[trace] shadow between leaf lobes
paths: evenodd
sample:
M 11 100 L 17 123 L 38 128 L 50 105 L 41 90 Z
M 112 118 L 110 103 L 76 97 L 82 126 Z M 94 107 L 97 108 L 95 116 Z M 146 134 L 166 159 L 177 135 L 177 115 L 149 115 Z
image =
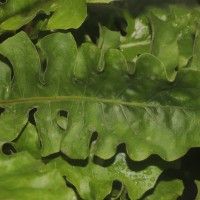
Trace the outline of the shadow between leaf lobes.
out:
M 35 112 L 36 114 L 37 108 L 32 108 L 29 112 L 28 117 L 28 121 L 35 126 L 36 126 L 36 122 L 34 116 Z
M 5 108 L 1 107 L 0 108 L 0 117 L 2 115 L 5 110 Z
M 66 154 L 61 153 L 61 157 L 67 162 L 71 165 L 73 166 L 82 167 L 86 167 L 87 166 L 89 162 L 89 158 L 83 159 L 72 159 L 65 155 Z
M 71 188 L 75 193 L 77 198 L 77 200 L 83 200 L 79 194 L 76 188 L 73 184 L 68 181 L 66 176 L 63 176 L 64 179 L 67 187 Z
M 2 148 L 2 152 L 6 155 L 11 155 L 15 153 L 17 153 L 17 152 L 13 145 L 11 144 L 13 143 L 7 143 L 3 144 Z

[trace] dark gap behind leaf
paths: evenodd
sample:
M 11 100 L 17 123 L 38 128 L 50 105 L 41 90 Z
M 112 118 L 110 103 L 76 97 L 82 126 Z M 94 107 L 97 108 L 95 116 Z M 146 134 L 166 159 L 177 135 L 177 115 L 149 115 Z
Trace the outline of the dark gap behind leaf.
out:
M 76 194 L 77 200 L 83 200 L 79 194 L 75 186 L 68 181 L 66 176 L 63 176 L 64 179 L 67 187 L 71 188 L 75 193 Z
M 12 142 L 15 143 L 17 142 L 23 133 L 26 128 L 28 124 L 27 122 L 24 127 L 22 129 L 18 135 Z
M 57 124 L 62 130 L 66 130 L 67 129 L 68 121 L 68 112 L 65 110 L 59 110 L 57 116 Z
M 59 116 L 64 117 L 66 117 L 67 119 L 68 115 L 68 112 L 64 110 L 60 110 L 59 112 Z
M 125 19 L 123 18 L 116 18 L 114 19 L 114 23 L 115 25 L 117 30 L 120 31 L 120 32 L 122 36 L 126 36 L 127 32 L 126 31 L 127 24 L 128 25 Z
M 0 5 L 7 3 L 7 0 L 0 0 Z
M 98 134 L 99 133 L 96 132 L 92 133 L 92 135 L 90 139 L 89 148 L 91 148 L 91 145 L 96 142 L 96 141 L 98 138 Z
M 4 144 L 3 144 L 2 148 L 2 152 L 6 155 L 11 155 L 18 152 L 16 150 L 11 143 L 6 143 Z
M 176 5 L 180 5 L 189 7 L 193 7 L 196 6 L 198 1 L 196 0 L 150 0 L 152 1 L 146 0 L 126 0 L 126 7 L 132 15 L 134 18 L 140 15 L 145 12 L 150 7 L 167 8 L 168 8 L 169 4 Z
M 0 108 L 0 117 L 2 115 L 5 110 L 5 108 L 1 107 Z
M 61 156 L 61 152 L 57 152 L 59 153 L 55 153 L 45 157 L 42 157 L 42 161 L 46 164 L 47 164 L 54 159 Z
M 72 159 L 65 155 L 66 154 L 61 153 L 62 158 L 71 165 L 74 166 L 80 167 L 84 167 L 88 165 L 89 159 L 90 158 L 82 159 Z
M 34 108 L 30 110 L 28 116 L 28 120 L 32 125 L 36 126 L 36 122 L 34 116 L 34 115 L 37 110 L 37 108 Z
M 121 196 L 123 188 L 123 184 L 119 181 L 118 180 L 114 180 L 112 186 L 112 190 L 109 195 L 108 195 L 103 199 L 106 200 L 110 200 L 114 198 L 115 199 L 120 196 Z
M 195 200 L 197 195 L 197 187 L 194 181 L 196 180 L 200 180 L 200 153 L 200 148 L 193 148 L 188 151 L 188 153 L 178 160 L 182 163 L 180 169 L 174 169 L 170 168 L 164 171 L 163 172 L 159 177 L 154 188 L 150 189 L 138 200 L 142 200 L 153 193 L 158 183 L 163 180 L 168 181 L 176 179 L 182 180 L 184 185 L 184 188 L 182 196 L 178 197 L 177 200 Z
M 116 154 L 112 157 L 108 159 L 105 160 L 99 157 L 94 155 L 93 160 L 94 163 L 103 167 L 107 167 L 111 165 L 115 162 L 115 158 L 117 154 L 121 153 L 125 153 L 127 156 L 125 144 L 123 143 L 122 143 L 118 145 L 116 150 Z
M 191 148 L 185 156 L 183 156 L 182 161 L 182 165 L 181 169 L 183 172 L 184 173 L 183 178 L 185 188 L 183 192 L 183 195 L 177 200 L 195 200 L 197 195 L 197 187 L 194 181 L 196 180 L 200 180 L 200 148 Z
M 121 6 L 116 2 L 117 3 L 110 4 L 102 3 L 88 4 L 88 15 L 86 19 L 82 25 L 78 29 L 74 29 L 70 30 L 72 33 L 76 41 L 78 46 L 85 42 L 85 36 L 89 36 L 89 37 L 94 44 L 96 44 L 100 36 L 100 34 L 99 25 L 104 26 L 113 31 L 119 31 L 122 35 L 126 35 L 126 31 L 125 31 L 127 24 L 121 13 Z

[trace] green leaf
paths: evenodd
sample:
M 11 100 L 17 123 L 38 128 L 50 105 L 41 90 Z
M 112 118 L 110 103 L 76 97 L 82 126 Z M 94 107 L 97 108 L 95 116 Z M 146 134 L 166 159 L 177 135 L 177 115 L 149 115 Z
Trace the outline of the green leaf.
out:
M 86 8 L 85 1 L 83 0 L 61 0 L 59 1 L 54 1 L 54 2 L 51 6 L 56 8 L 55 12 L 49 20 L 47 24 L 47 28 L 45 29 L 62 29 L 77 28 L 82 24 L 86 17 Z M 62 20 L 65 19 L 67 20 Z
M 8 98 L 9 92 L 11 88 L 10 87 L 10 82 L 11 72 L 9 66 L 5 63 L 1 61 L 0 62 L 0 74 L 1 72 L 0 79 L 0 86 L 1 84 L 0 95 L 1 97 Z
M 198 192 L 196 197 L 195 200 L 199 200 L 200 198 L 200 191 L 199 193 L 200 189 L 200 181 L 196 180 L 195 182 L 197 187 Z
M 124 55 L 128 61 L 135 61 L 140 54 L 147 53 L 151 53 L 161 60 L 161 62 L 165 65 L 169 80 L 173 81 L 175 76 L 174 71 L 174 67 L 180 68 L 186 66 L 191 56 L 193 51 L 194 35 L 196 31 L 196 26 L 195 21 L 199 21 L 198 9 L 196 10 L 191 7 L 187 7 L 179 5 L 175 5 L 167 4 L 161 8 L 154 6 L 149 8 L 145 11 L 141 13 L 137 16 L 137 6 L 142 6 L 142 2 L 140 5 L 135 5 L 135 7 L 129 2 L 128 6 L 132 6 L 129 12 L 125 9 L 122 9 L 123 15 L 127 23 L 126 29 L 122 28 L 125 32 L 121 39 L 120 48 Z
M 0 199 L 9 199 L 15 200 L 28 199 L 32 200 L 37 199 L 42 199 L 46 200 L 48 199 L 52 200 L 59 199 L 63 200 L 70 199 L 77 199 L 75 193 L 71 189 L 66 187 L 65 182 L 58 171 L 56 169 L 49 171 L 41 162 L 36 160 L 27 153 L 25 152 L 20 152 L 22 153 L 14 154 L 11 156 L 0 155 L 0 172 L 1 170 L 0 177 L 1 180 L 0 185 Z
M 33 156 L 38 159 L 41 158 L 40 152 L 41 152 L 39 141 L 39 139 L 37 131 L 35 126 L 30 123 L 28 123 L 25 129 L 19 136 L 13 145 L 17 152 L 26 151 L 27 151 Z
M 200 61 L 199 57 L 200 49 L 200 40 L 199 36 L 200 32 L 199 26 L 196 33 L 193 49 L 193 52 L 190 63 L 189 63 L 188 67 L 193 69 L 195 70 L 199 70 L 199 65 Z
M 107 3 L 115 1 L 121 1 L 119 0 L 86 0 L 87 3 Z
M 189 7 L 185 7 L 173 6 L 171 4 L 170 8 L 172 15 L 173 24 L 175 29 L 177 29 L 178 35 L 179 58 L 179 68 L 186 66 L 189 58 L 191 57 L 193 50 L 194 41 L 194 37 L 196 30 L 196 26 L 194 22 L 196 21 L 195 16 L 195 11 L 190 9 Z
M 100 48 L 105 52 L 109 49 L 112 48 L 114 49 L 118 48 L 118 47 L 120 43 L 120 33 L 115 31 L 112 31 L 108 29 L 105 27 L 100 27 L 100 37 L 98 41 L 97 46 Z
M 97 46 L 101 49 L 100 60 L 99 58 L 98 69 L 101 71 L 105 66 L 105 53 L 110 49 L 117 49 L 120 43 L 120 33 L 115 31 L 112 31 L 108 29 L 105 27 L 100 27 L 100 35 L 99 39 L 97 43 Z
M 140 163 L 128 161 L 126 155 L 120 152 L 115 158 L 109 166 L 106 166 L 106 162 L 96 157 L 92 158 L 92 157 L 89 158 L 89 162 L 84 166 L 75 166 L 70 164 L 70 160 L 64 157 L 62 158 L 57 158 L 51 161 L 48 165 L 51 169 L 58 169 L 62 175 L 66 176 L 67 180 L 75 186 L 78 192 L 83 199 L 103 199 L 111 192 L 112 188 L 112 184 L 114 180 L 120 181 L 126 189 L 130 198 L 133 200 L 140 198 L 147 190 L 153 187 L 158 177 L 162 171 L 163 167 L 151 165 L 149 161 L 145 161 Z
M 57 0 L 59 1 L 53 0 L 48 1 L 40 0 L 28 0 L 30 1 L 24 0 L 20 1 L 20 3 L 13 0 L 9 0 L 4 4 L 2 5 L 0 15 L 0 29 L 7 30 L 16 30 L 32 21 L 35 17 L 41 13 L 48 15 L 53 14 L 48 20 L 46 19 L 44 24 L 42 25 L 41 29 L 47 30 L 58 29 L 63 29 L 78 28 L 82 24 L 86 17 L 86 4 L 84 0 Z
M 149 196 L 144 199 L 146 200 L 158 200 L 156 199 L 165 200 L 172 200 L 176 199 L 181 196 L 184 188 L 183 184 L 181 180 L 173 180 L 169 181 L 163 181 L 159 182 L 157 186 L 156 187 L 155 191 Z
M 145 77 L 149 78 L 153 80 L 157 79 L 160 80 L 165 80 L 168 78 L 167 75 L 164 64 L 156 57 L 154 55 L 145 53 L 138 57 L 138 58 L 136 62 L 136 70 L 135 74 L 138 76 Z
M 176 73 L 175 69 L 178 65 L 178 56 L 179 54 L 177 40 L 177 34 L 175 29 L 170 21 L 164 21 L 159 19 L 153 15 L 151 15 L 150 18 L 151 23 L 153 32 L 153 39 L 151 47 L 151 53 L 157 57 L 162 62 L 165 67 L 166 72 L 169 80 L 172 81 L 175 79 Z
M 121 39 L 120 48 L 124 55 L 127 60 L 132 61 L 136 59 L 138 54 L 147 53 L 151 52 L 150 51 L 151 38 L 150 37 L 149 23 L 147 18 L 146 15 L 144 15 L 138 16 L 135 20 L 132 16 L 130 12 L 129 14 L 126 10 L 122 13 L 124 13 L 124 17 L 127 23 L 126 31 L 126 35 L 125 36 L 121 36 Z
M 17 137 L 28 121 L 28 111 L 33 108 L 37 108 L 35 115 L 36 126 L 42 146 L 42 156 L 47 156 L 60 150 L 71 158 L 83 159 L 89 156 L 89 145 L 93 132 L 97 132 L 99 136 L 95 146 L 95 155 L 107 160 L 114 155 L 117 147 L 120 143 L 125 143 L 128 154 L 133 160 L 142 160 L 153 154 L 157 154 L 167 160 L 174 160 L 185 154 L 189 148 L 199 146 L 199 120 L 200 114 L 199 110 L 200 98 L 198 91 L 200 87 L 199 82 L 200 72 L 189 69 L 183 69 L 179 71 L 173 83 L 159 78 L 155 78 L 163 69 L 159 69 L 159 63 L 155 70 L 148 71 L 148 78 L 142 72 L 137 74 L 140 67 L 145 70 L 143 65 L 137 65 L 136 74 L 131 77 L 129 67 L 120 51 L 115 49 L 108 50 L 105 55 L 105 65 L 103 69 L 99 70 L 98 66 L 101 50 L 90 44 L 86 44 L 78 49 L 71 34 L 57 33 L 46 36 L 39 42 L 38 46 L 45 56 L 47 65 L 44 73 L 41 69 L 39 56 L 34 46 L 25 33 L 21 32 L 1 43 L 0 53 L 8 58 L 13 67 L 14 75 L 13 81 L 3 80 L 6 85 L 11 85 L 11 90 L 5 95 L 1 95 L 0 106 L 2 110 L 0 124 L 0 142 L 10 142 Z M 61 123 L 58 119 L 60 111 L 67 111 L 66 121 Z M 44 78 L 44 84 L 39 81 L 40 73 Z M 6 89 L 2 87 L 0 91 Z

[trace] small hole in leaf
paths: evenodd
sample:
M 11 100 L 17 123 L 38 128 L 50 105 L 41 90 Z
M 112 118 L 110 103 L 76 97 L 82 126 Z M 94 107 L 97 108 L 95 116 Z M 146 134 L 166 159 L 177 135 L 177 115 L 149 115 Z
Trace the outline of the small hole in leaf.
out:
M 177 65 L 175 68 L 175 71 L 179 71 L 179 67 Z
M 68 118 L 68 112 L 64 110 L 60 110 L 58 113 L 57 123 L 60 128 L 64 130 L 66 130 L 68 122 L 67 116 Z
M 34 116 L 34 115 L 37 110 L 37 108 L 34 108 L 29 111 L 28 121 L 35 126 L 36 126 L 36 122 Z
M 0 107 L 0 115 L 2 115 L 2 114 L 5 110 L 5 108 Z
M 2 152 L 7 155 L 10 155 L 17 152 L 15 148 L 13 147 L 11 143 L 5 143 L 2 147 Z
M 96 132 L 94 132 L 91 137 L 89 147 L 89 149 L 94 142 L 95 144 L 95 140 L 96 141 L 98 137 L 98 133 Z
M 68 112 L 64 110 L 60 110 L 59 112 L 59 116 L 64 117 L 66 117 L 67 119 L 68 115 Z

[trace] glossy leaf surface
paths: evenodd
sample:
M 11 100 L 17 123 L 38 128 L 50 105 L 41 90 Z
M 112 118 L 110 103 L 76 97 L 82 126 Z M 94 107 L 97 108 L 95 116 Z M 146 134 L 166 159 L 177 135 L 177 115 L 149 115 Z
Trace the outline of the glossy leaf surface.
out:
M 128 161 L 126 155 L 120 152 L 115 158 L 109 166 L 106 166 L 106 162 L 96 157 L 90 158 L 88 163 L 84 166 L 73 166 L 69 164 L 70 162 L 68 158 L 58 158 L 50 162 L 49 167 L 54 169 L 58 169 L 62 175 L 66 176 L 66 179 L 75 186 L 82 198 L 87 199 L 96 199 L 100 200 L 105 198 L 111 191 L 113 181 L 116 180 L 121 182 L 123 186 L 122 187 L 126 188 L 130 198 L 133 200 L 140 198 L 147 190 L 153 187 L 156 181 L 162 170 L 166 167 L 160 162 L 156 162 L 157 166 L 151 165 L 147 166 L 146 164 L 151 162 L 145 161 L 140 163 Z
M 144 199 L 146 200 L 158 200 L 156 199 L 165 200 L 172 200 L 176 199 L 181 196 L 184 188 L 183 184 L 181 180 L 173 180 L 169 181 L 163 181 L 159 182 L 157 186 L 156 187 L 155 191 L 149 196 Z

